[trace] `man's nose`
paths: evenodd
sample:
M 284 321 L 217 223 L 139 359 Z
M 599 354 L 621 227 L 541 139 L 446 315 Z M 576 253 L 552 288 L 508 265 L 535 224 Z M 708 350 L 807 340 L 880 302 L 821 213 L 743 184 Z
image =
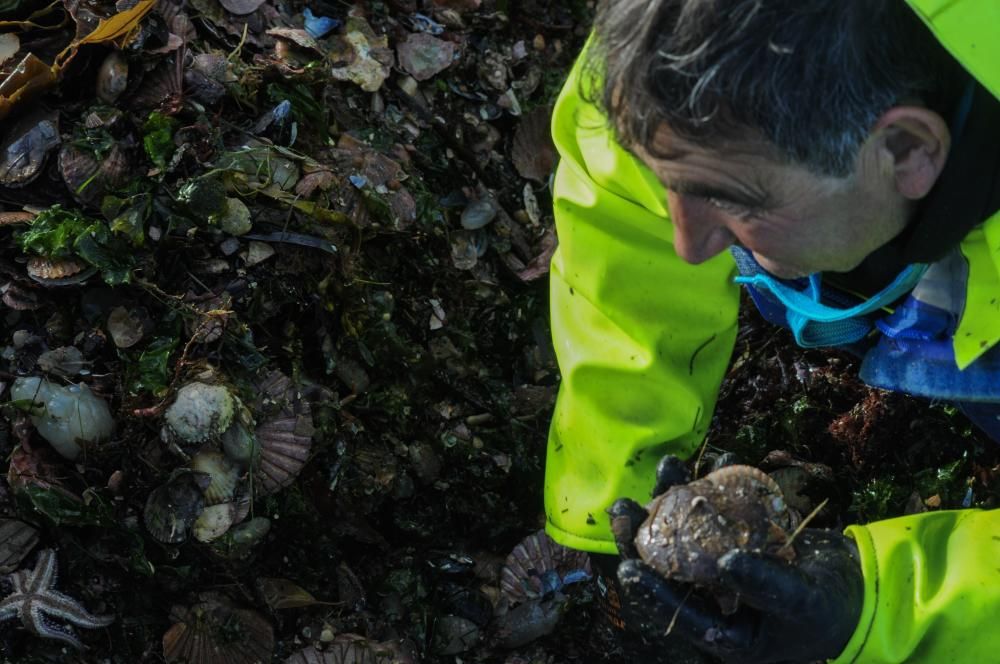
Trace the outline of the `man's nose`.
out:
M 675 250 L 682 259 L 692 264 L 699 264 L 728 249 L 736 240 L 720 215 L 705 210 L 705 205 L 690 204 L 683 196 L 670 196 L 668 201 L 674 232 L 674 242 Z

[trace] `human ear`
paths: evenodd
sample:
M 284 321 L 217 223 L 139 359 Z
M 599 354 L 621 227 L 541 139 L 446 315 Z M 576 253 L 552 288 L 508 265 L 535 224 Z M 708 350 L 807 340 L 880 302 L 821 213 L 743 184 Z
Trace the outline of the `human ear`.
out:
M 927 196 L 943 170 L 950 149 L 951 137 L 948 125 L 939 114 L 927 108 L 916 106 L 898 106 L 890 109 L 879 118 L 874 130 L 879 149 L 890 161 L 896 188 L 901 195 L 910 200 L 917 200 Z

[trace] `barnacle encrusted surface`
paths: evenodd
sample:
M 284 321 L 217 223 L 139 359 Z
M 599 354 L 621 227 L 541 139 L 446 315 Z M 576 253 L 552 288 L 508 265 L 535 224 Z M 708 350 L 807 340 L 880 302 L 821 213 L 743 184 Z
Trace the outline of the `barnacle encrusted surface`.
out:
M 673 487 L 646 506 L 649 516 L 636 534 L 635 543 L 641 558 L 663 576 L 681 581 L 711 586 L 718 578 L 718 558 L 734 549 L 761 551 L 775 550 L 785 543 L 796 518 L 786 505 L 780 489 L 773 479 L 759 469 L 742 465 L 732 465 L 713 472 L 691 483 Z
M 219 435 L 231 424 L 235 410 L 235 399 L 226 387 L 218 385 L 210 385 L 200 382 L 191 382 L 182 387 L 178 392 L 174 401 L 165 413 L 166 424 L 171 433 L 188 442 L 199 443 Z

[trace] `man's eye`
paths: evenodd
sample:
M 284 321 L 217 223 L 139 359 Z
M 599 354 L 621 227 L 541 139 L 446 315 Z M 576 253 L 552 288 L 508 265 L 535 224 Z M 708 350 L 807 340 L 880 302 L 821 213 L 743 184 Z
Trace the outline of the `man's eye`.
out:
M 704 200 L 711 206 L 722 211 L 746 220 L 752 219 L 757 216 L 757 211 L 740 204 L 730 201 L 713 197 L 705 197 Z

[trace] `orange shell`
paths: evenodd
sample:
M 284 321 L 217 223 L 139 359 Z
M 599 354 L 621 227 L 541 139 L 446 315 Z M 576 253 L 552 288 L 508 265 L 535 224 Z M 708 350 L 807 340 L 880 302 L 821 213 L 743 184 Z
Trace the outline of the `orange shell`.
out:
M 27 271 L 30 276 L 39 280 L 57 280 L 72 276 L 85 270 L 88 266 L 81 261 L 74 259 L 56 259 L 41 257 L 33 257 L 28 260 Z

